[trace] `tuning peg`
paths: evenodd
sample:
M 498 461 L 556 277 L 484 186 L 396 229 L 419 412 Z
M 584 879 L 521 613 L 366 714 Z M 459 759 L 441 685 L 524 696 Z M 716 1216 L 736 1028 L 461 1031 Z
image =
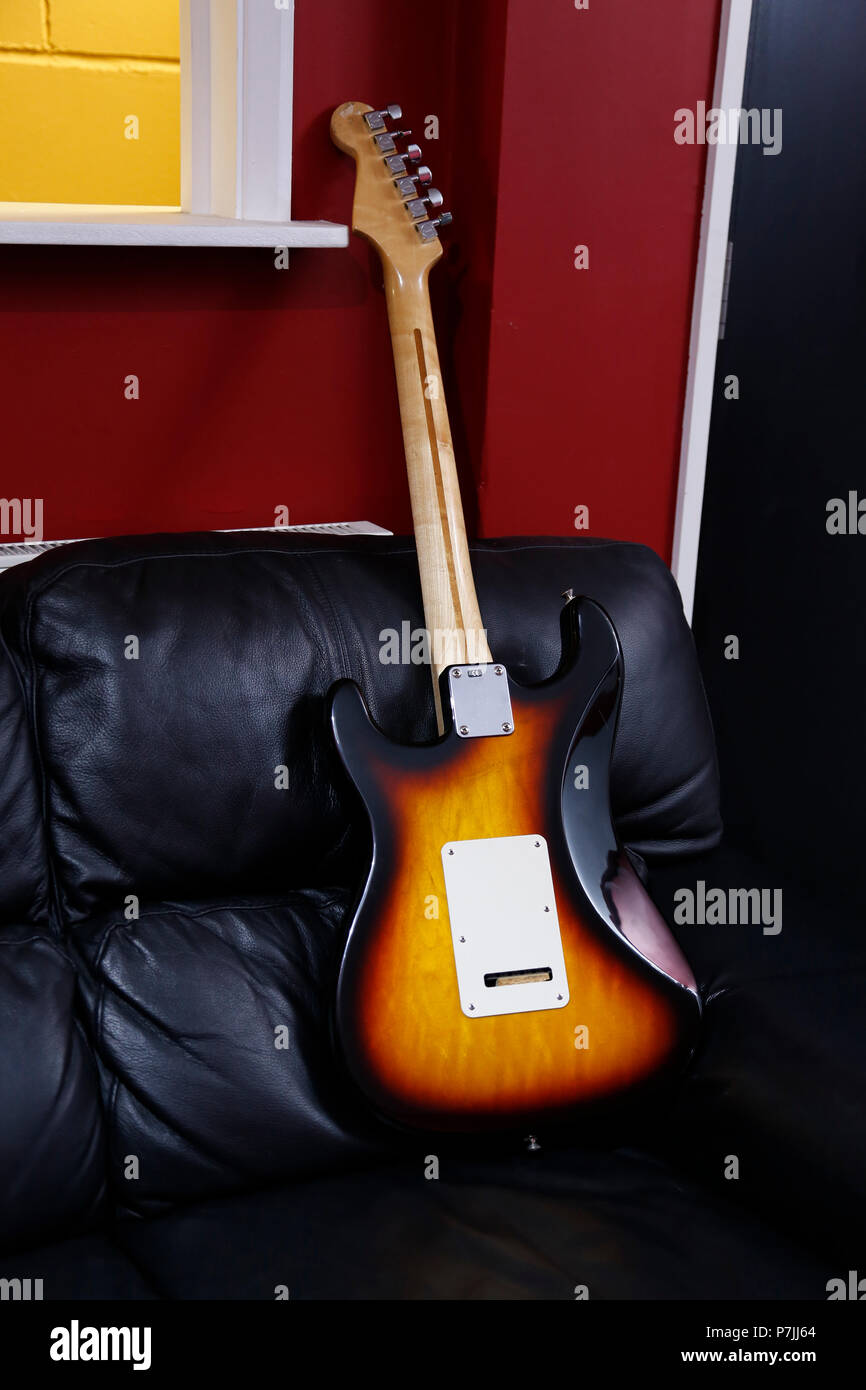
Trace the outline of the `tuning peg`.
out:
M 408 146 L 404 156 L 404 158 L 413 164 L 419 164 L 423 157 L 423 152 L 421 148 L 418 144 L 414 143 Z
M 390 104 L 383 109 L 366 113 L 364 118 L 371 131 L 382 131 L 385 127 L 385 118 L 400 120 L 403 114 L 401 106 L 397 104 Z
M 449 226 L 454 219 L 450 212 L 445 212 L 435 219 L 424 219 L 416 222 L 415 227 L 422 241 L 426 243 L 432 242 L 437 239 L 438 229 Z
M 432 172 L 427 165 L 420 165 L 415 171 L 413 176 L 422 187 L 426 187 L 432 183 Z
M 411 134 L 411 130 L 399 130 L 392 132 L 385 132 L 378 134 L 373 137 L 375 142 L 379 149 L 383 154 L 396 152 L 396 140 L 407 136 Z
M 404 204 L 408 213 L 413 219 L 428 218 L 428 208 L 434 209 L 442 206 L 444 199 L 440 191 L 434 188 L 430 188 L 428 194 L 422 197 L 416 196 Z
M 419 217 L 427 215 L 423 206 L 426 202 L 433 207 L 441 206 L 443 199 L 439 191 L 430 187 L 426 197 L 420 194 L 416 185 L 420 183 L 424 187 L 428 186 L 431 178 L 430 171 L 426 170 L 427 178 L 420 178 L 420 170 L 411 176 L 403 176 L 395 179 L 395 188 L 400 195 L 417 209 L 412 215 Z

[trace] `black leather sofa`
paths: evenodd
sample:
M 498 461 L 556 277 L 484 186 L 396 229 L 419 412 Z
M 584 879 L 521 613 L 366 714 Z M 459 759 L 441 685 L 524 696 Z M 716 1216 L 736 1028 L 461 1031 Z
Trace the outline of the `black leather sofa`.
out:
M 759 926 L 674 926 L 699 976 L 706 1012 L 700 1048 L 683 1079 L 650 1110 L 621 1117 L 616 1130 L 542 1133 L 535 1152 L 517 1135 L 470 1143 L 396 1134 L 372 1118 L 340 1075 L 329 1042 L 329 1008 L 346 913 L 364 870 L 367 830 L 334 760 L 324 719 L 324 694 L 339 676 L 359 680 L 378 722 L 397 739 L 420 741 L 435 732 L 428 669 L 378 661 L 381 630 L 424 624 L 411 542 L 249 534 L 126 538 L 62 547 L 0 579 L 0 1277 L 42 1279 L 45 1299 L 575 1299 L 825 1299 L 827 1282 L 863 1262 L 863 1105 L 857 1008 L 865 957 L 860 922 L 843 903 L 834 908 L 744 852 L 720 847 L 718 774 L 710 719 L 690 634 L 670 574 L 649 549 L 617 542 L 515 539 L 473 546 L 479 594 L 493 649 L 518 679 L 540 680 L 557 664 L 560 593 L 569 587 L 597 598 L 612 615 L 624 647 L 626 682 L 613 774 L 614 807 L 623 841 L 649 866 L 651 890 L 670 922 L 682 887 L 783 887 L 784 930 L 771 936 Z

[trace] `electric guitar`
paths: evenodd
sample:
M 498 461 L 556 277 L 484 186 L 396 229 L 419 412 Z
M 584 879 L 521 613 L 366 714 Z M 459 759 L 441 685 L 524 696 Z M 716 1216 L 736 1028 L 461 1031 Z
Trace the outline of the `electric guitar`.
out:
M 509 1128 L 556 1120 L 630 1094 L 688 1060 L 701 1010 L 693 973 L 617 839 L 609 805 L 608 778 L 623 679 L 622 655 L 615 629 L 599 604 L 568 592 L 561 612 L 562 656 L 556 675 L 534 688 L 519 687 L 490 653 L 474 587 L 427 287 L 429 271 L 442 254 L 439 232 L 449 221 L 418 146 L 397 147 L 411 132 L 392 129 L 402 110 L 348 101 L 332 114 L 331 137 L 357 164 L 352 228 L 376 247 L 383 269 L 439 731 L 438 740 L 425 746 L 398 746 L 373 724 L 357 684 L 342 680 L 330 693 L 330 720 L 341 760 L 365 805 L 372 829 L 373 862 L 349 932 L 338 978 L 335 1023 L 342 1055 L 354 1081 L 383 1118 L 425 1131 Z

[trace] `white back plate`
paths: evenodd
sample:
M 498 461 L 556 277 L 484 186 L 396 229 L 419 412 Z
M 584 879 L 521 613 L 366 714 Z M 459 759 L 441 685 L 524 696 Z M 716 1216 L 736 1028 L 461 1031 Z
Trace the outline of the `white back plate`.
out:
M 467 1017 L 474 1018 L 565 1007 L 569 996 L 547 841 L 540 834 L 450 841 L 441 848 L 461 1008 Z M 545 978 L 509 983 L 508 979 L 535 972 Z

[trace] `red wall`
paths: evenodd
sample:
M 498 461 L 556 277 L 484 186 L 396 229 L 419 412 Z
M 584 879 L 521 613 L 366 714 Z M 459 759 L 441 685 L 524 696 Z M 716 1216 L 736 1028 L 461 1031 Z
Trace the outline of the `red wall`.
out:
M 703 150 L 674 144 L 674 110 L 711 97 L 720 5 L 692 0 L 611 0 L 577 13 L 572 4 L 510 0 L 508 25 L 493 303 L 494 313 L 482 473 L 481 520 L 485 533 L 564 533 L 574 526 L 574 506 L 588 505 L 591 533 L 649 542 L 667 559 L 671 548 L 694 273 L 704 174 Z M 574 246 L 588 246 L 589 270 L 574 269 Z
M 329 144 L 329 113 L 341 100 L 400 101 L 418 132 L 427 113 L 441 117 L 441 140 L 427 150 L 456 220 L 433 290 L 469 520 L 485 534 L 528 532 L 573 534 L 574 505 L 588 503 L 592 532 L 638 538 L 669 554 L 704 150 L 673 144 L 673 111 L 710 95 L 720 0 L 668 0 L 663 8 L 637 0 L 611 0 L 577 12 L 570 1 L 445 0 L 422 16 L 413 0 L 297 0 L 294 205 L 297 218 L 349 219 L 352 166 Z M 0 496 L 44 498 L 47 537 L 271 524 L 275 507 L 287 504 L 294 522 L 366 517 L 398 531 L 410 525 L 383 299 L 368 249 L 356 240 L 350 251 L 297 251 L 289 271 L 276 271 L 269 251 L 0 248 L 0 398 L 4 415 Z M 572 247 L 580 241 L 590 246 L 590 271 L 572 269 Z M 141 400 L 125 401 L 122 382 L 132 372 L 141 378 Z

